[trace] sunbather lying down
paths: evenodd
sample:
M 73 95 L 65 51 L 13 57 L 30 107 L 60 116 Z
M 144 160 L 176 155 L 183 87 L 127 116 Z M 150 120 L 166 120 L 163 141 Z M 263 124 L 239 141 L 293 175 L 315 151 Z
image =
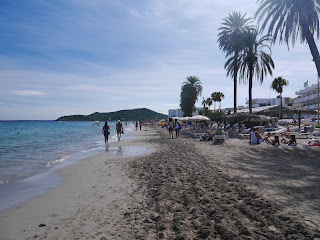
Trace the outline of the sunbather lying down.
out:
M 320 147 L 320 140 L 309 140 L 307 143 L 307 145 L 311 146 L 315 146 Z
M 209 130 L 208 130 L 203 134 L 201 135 L 200 140 L 201 141 L 208 141 L 213 139 L 214 135 L 214 133 L 213 133 Z

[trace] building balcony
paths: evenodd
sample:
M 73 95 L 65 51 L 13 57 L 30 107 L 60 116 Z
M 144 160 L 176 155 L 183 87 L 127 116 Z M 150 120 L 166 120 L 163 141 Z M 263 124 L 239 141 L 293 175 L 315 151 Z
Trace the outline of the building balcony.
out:
M 316 94 L 313 94 L 309 96 L 305 96 L 297 99 L 293 102 L 297 103 L 306 103 L 310 101 L 316 101 L 318 97 L 318 96 L 317 92 Z

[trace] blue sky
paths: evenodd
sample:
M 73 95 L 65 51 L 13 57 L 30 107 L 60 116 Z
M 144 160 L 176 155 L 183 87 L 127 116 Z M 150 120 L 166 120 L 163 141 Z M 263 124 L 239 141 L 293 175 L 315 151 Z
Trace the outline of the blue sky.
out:
M 94 112 L 106 112 L 143 107 L 167 114 L 169 108 L 178 108 L 181 85 L 185 78 L 191 75 L 199 77 L 203 84 L 203 93 L 200 99 L 209 97 L 212 92 L 221 91 L 226 95 L 221 107 L 233 107 L 233 79 L 227 78 L 223 68 L 225 60 L 224 53 L 220 52 L 217 42 L 217 33 L 223 18 L 233 11 L 240 11 L 252 17 L 258 7 L 255 0 L 232 0 L 224 1 L 202 0 L 195 1 L 189 0 L 58 0 L 47 1 L 37 0 L 20 1 L 0 0 L 0 120 L 45 119 L 56 119 L 61 116 L 75 114 L 90 114 Z M 284 89 L 284 96 L 295 97 L 295 92 L 303 87 L 303 82 L 316 83 L 316 70 L 308 46 L 298 43 L 288 51 L 286 44 L 272 46 L 272 54 L 276 68 L 272 77 L 268 77 L 262 85 L 255 83 L 253 87 L 253 98 L 262 97 L 274 97 L 278 95 L 269 89 L 273 77 L 282 76 L 289 80 L 289 86 Z M 238 90 L 238 105 L 244 105 L 248 96 L 248 85 L 241 84 Z

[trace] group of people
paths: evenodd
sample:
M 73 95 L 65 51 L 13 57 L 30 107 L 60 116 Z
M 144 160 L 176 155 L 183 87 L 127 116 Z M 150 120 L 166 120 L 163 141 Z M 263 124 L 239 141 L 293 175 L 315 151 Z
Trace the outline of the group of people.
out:
M 179 132 L 181 128 L 181 125 L 180 123 L 176 118 L 174 122 L 172 118 L 169 118 L 168 127 L 169 135 L 169 139 L 170 137 L 173 138 L 173 129 L 175 129 L 176 137 L 177 139 L 179 136 Z
M 138 121 L 140 122 L 136 121 L 135 123 L 136 131 L 137 131 L 139 126 L 141 132 L 142 129 L 142 125 L 143 125 L 142 121 Z
M 123 127 L 123 126 L 119 119 L 116 125 L 116 129 L 118 141 L 120 141 L 121 137 L 121 134 L 124 134 Z M 105 122 L 105 125 L 103 127 L 103 133 L 105 138 L 105 142 L 107 145 L 108 141 L 108 137 L 110 133 L 110 127 L 109 127 L 107 122 Z
M 282 134 L 281 135 L 281 141 L 277 135 L 272 139 L 270 132 L 268 132 L 266 136 L 264 138 L 259 134 L 258 130 L 259 130 L 258 128 L 254 128 L 252 132 L 250 133 L 249 138 L 249 143 L 252 144 L 260 144 L 260 143 L 262 140 L 269 144 L 274 145 L 280 145 L 280 143 L 285 144 L 291 145 L 295 144 L 296 146 L 297 142 L 295 136 L 296 135 L 290 135 L 290 137 L 288 140 L 287 136 L 290 131 L 291 133 L 290 129 L 286 129 L 288 130 Z
M 121 139 L 121 134 L 124 134 L 123 126 L 120 120 L 119 119 L 116 125 L 116 129 L 118 141 L 122 140 Z M 104 135 L 105 139 L 105 143 L 107 144 L 108 143 L 108 139 L 110 132 L 110 128 L 107 122 L 106 121 L 102 131 Z M 137 131 L 139 126 L 141 132 L 142 128 L 143 123 L 141 120 L 140 122 L 136 121 L 135 124 L 136 129 Z M 127 126 L 127 121 L 126 124 Z

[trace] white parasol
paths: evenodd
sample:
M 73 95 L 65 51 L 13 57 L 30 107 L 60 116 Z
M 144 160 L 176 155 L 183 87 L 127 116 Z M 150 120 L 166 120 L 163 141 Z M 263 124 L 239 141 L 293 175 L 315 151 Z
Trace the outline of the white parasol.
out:
M 209 118 L 202 115 L 197 115 L 195 116 L 194 116 L 190 118 L 189 117 L 189 121 L 210 121 L 210 119 Z

